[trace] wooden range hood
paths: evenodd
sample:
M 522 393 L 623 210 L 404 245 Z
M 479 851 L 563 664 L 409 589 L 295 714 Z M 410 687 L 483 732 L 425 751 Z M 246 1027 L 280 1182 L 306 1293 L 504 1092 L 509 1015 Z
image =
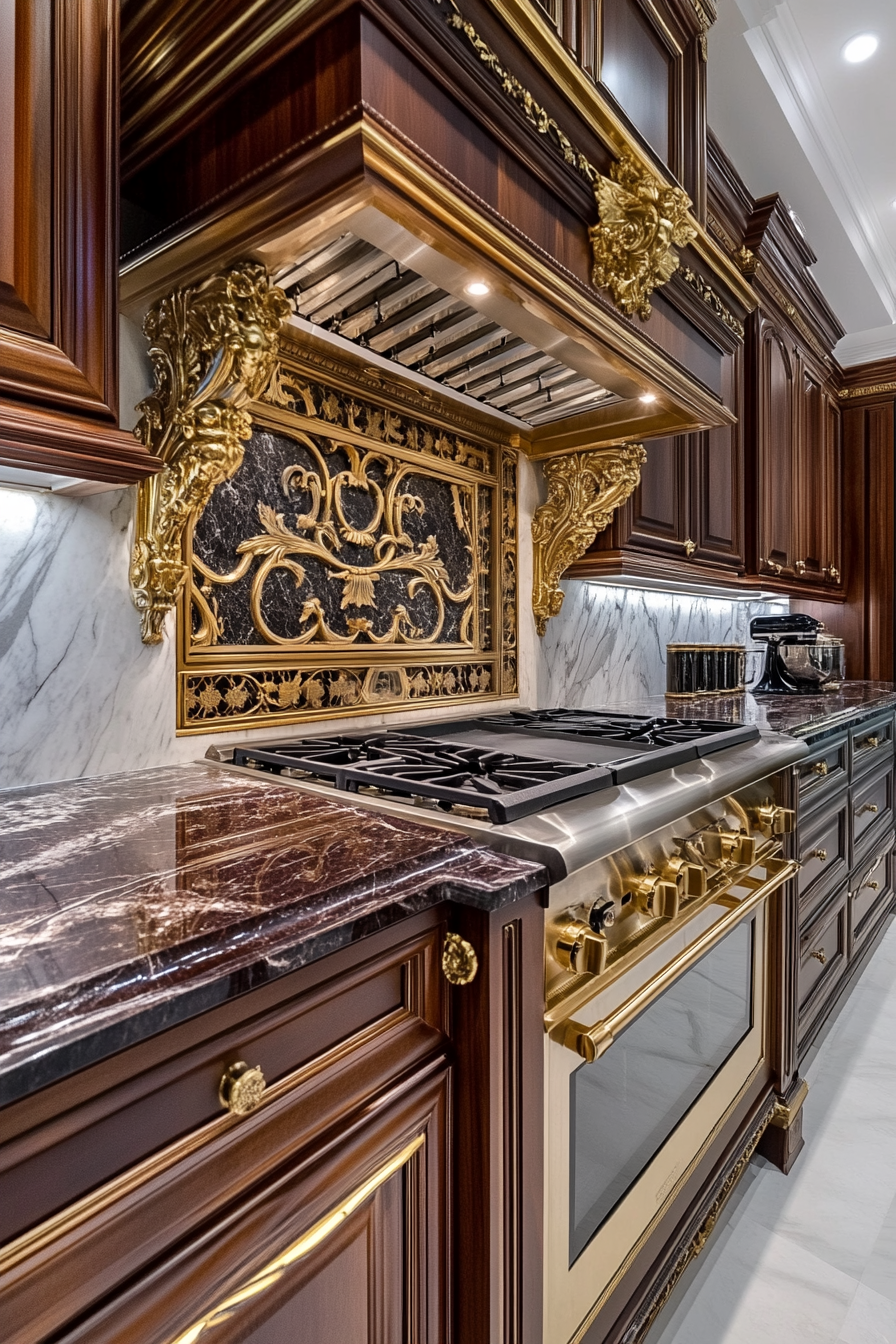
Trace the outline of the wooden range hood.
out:
M 508 442 L 536 460 L 564 457 L 735 423 L 722 397 L 722 364 L 742 340 L 744 319 L 755 306 L 749 282 L 706 232 L 699 203 L 694 207 L 671 174 L 631 131 L 526 0 L 342 0 L 313 4 L 271 0 L 263 6 L 226 5 L 212 44 L 198 2 L 171 9 L 160 0 L 134 0 L 123 7 L 122 138 L 123 198 L 131 221 L 121 272 L 122 307 L 136 317 L 162 296 L 249 257 L 289 282 L 305 260 L 341 240 L 357 241 L 438 290 L 537 355 L 559 380 L 583 391 L 556 415 L 521 411 L 503 423 Z M 648 239 L 626 258 L 625 228 Z M 554 559 L 563 570 L 574 556 L 564 547 Z M 469 296 L 471 280 L 489 287 L 486 295 Z

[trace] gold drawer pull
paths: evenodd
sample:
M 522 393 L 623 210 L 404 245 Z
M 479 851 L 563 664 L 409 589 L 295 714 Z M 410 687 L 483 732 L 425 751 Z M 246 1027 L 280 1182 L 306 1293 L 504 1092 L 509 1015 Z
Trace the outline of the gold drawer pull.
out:
M 809 956 L 819 961 L 822 966 L 826 965 L 827 958 L 825 952 L 820 949 L 811 952 Z
M 863 889 L 866 888 L 876 891 L 879 887 L 879 882 L 872 880 L 873 881 L 868 881 L 863 884 Z
M 696 543 L 688 537 L 684 542 L 683 545 L 686 555 L 689 559 L 694 554 L 697 548 Z
M 829 769 L 828 764 L 826 760 L 819 760 L 814 763 L 811 768 L 812 772 L 820 776 L 827 776 Z
M 811 851 L 809 857 L 818 859 L 820 863 L 825 863 L 828 857 L 827 850 L 823 848 L 819 848 Z
M 878 805 L 873 803 L 867 803 L 855 810 L 855 815 L 860 816 L 864 813 L 868 812 L 869 813 L 874 814 L 878 813 L 879 809 Z
M 834 565 L 830 565 L 825 568 L 825 572 L 833 582 L 837 583 L 840 579 L 840 570 Z
M 859 745 L 861 750 L 872 750 L 878 748 L 880 745 L 880 740 L 878 736 L 872 735 L 862 741 Z
M 794 569 L 797 575 L 801 577 L 805 575 L 807 567 L 806 561 L 802 560 L 797 560 L 794 564 Z
M 248 1114 L 257 1108 L 261 1103 L 266 1086 L 264 1076 L 259 1066 L 251 1067 L 244 1061 L 239 1061 L 226 1068 L 219 1085 L 219 1097 L 222 1107 L 239 1116 Z
M 441 969 L 446 979 L 453 985 L 467 985 L 475 978 L 478 968 L 478 960 L 474 947 L 465 939 L 456 933 L 450 932 L 445 935 L 441 963 Z

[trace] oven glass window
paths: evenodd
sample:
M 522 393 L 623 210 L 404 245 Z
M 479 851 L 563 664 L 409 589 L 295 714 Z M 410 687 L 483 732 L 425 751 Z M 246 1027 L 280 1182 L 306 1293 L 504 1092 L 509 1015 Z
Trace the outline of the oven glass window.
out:
M 754 921 L 745 921 L 663 994 L 618 1037 L 604 1056 L 578 1069 L 570 1078 L 570 1261 L 571 1265 L 753 1026 L 753 961 Z

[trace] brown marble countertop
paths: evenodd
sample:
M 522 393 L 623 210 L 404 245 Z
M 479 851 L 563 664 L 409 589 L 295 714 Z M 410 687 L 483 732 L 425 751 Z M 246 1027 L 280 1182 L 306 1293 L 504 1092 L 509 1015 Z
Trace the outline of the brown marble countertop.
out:
M 849 723 L 857 723 L 882 711 L 896 708 L 896 685 L 886 682 L 853 681 L 844 683 L 840 691 L 814 696 L 790 695 L 763 695 L 671 697 L 657 696 L 614 703 L 609 708 L 683 718 L 702 718 L 755 724 L 761 729 L 811 739 L 837 731 Z
M 285 786 L 194 764 L 0 792 L 0 1106 L 189 1017 L 206 1010 L 445 898 L 493 909 L 545 886 L 546 873 L 538 864 L 499 854 L 451 829 L 376 813 Z

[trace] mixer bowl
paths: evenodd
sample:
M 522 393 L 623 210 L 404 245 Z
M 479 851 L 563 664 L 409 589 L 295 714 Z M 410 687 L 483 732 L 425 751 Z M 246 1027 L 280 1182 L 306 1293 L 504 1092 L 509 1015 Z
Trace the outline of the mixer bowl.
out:
M 779 653 L 788 677 L 802 690 L 834 691 L 838 689 L 845 676 L 845 655 L 843 643 L 832 639 L 826 642 L 790 644 L 783 643 L 779 645 Z

